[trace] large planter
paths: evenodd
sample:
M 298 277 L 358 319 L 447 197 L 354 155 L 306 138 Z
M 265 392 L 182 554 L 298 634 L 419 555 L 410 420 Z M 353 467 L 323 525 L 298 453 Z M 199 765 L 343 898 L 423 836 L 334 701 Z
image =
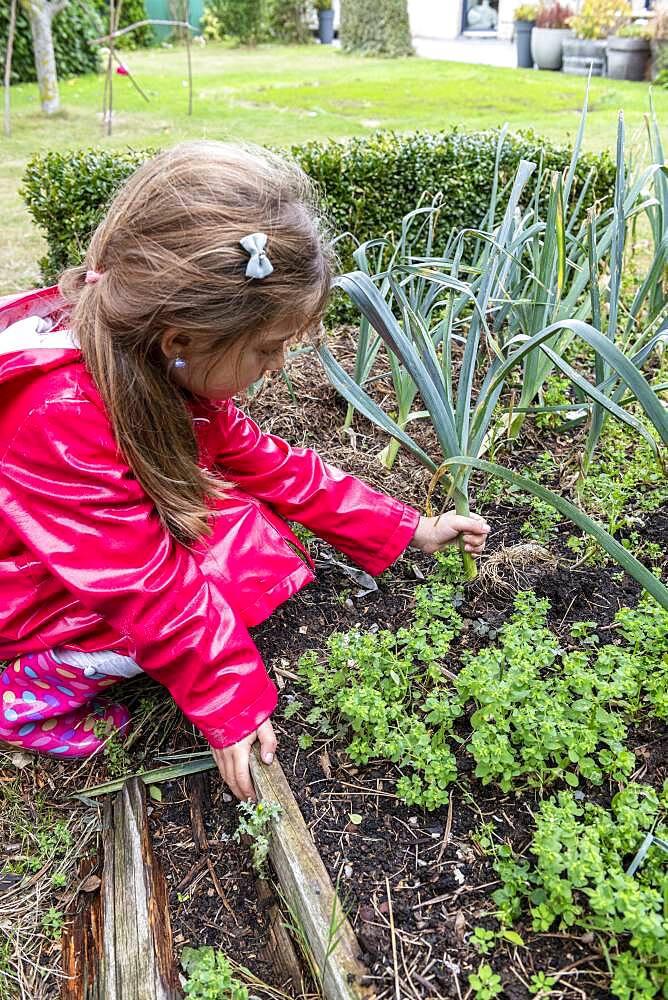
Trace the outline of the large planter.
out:
M 531 56 L 538 69 L 549 70 L 560 70 L 562 66 L 562 47 L 565 40 L 572 37 L 572 32 L 568 29 L 543 28 L 534 27 L 531 36 Z
M 621 80 L 641 81 L 645 80 L 651 50 L 649 40 L 643 38 L 612 36 L 607 40 L 607 75 L 611 78 Z
M 318 10 L 318 29 L 319 39 L 322 44 L 332 44 L 334 36 L 334 9 Z
M 604 76 L 606 72 L 607 40 L 570 38 L 563 43 L 563 73 L 573 75 L 588 76 L 591 68 L 592 76 Z
M 531 39 L 532 31 L 535 22 L 528 20 L 517 20 L 515 23 L 515 35 L 517 51 L 517 62 L 518 68 L 532 68 L 534 63 L 531 53 Z

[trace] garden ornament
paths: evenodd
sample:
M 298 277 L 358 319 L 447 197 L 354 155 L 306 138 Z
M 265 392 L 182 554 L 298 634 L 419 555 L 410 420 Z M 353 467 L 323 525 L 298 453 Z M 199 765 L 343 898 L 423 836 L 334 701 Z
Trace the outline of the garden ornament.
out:
M 274 269 L 265 251 L 267 240 L 266 234 L 259 232 L 248 235 L 240 240 L 240 244 L 250 256 L 245 273 L 247 277 L 262 279 L 266 277 L 272 273 Z

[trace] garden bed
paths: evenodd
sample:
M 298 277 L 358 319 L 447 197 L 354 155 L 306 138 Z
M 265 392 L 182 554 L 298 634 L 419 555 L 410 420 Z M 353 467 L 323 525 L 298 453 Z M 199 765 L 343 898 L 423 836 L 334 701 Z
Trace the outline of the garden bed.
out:
M 310 544 L 321 569 L 318 582 L 294 597 L 253 633 L 258 647 L 281 687 L 280 707 L 273 717 L 279 736 L 279 757 L 333 883 L 337 884 L 379 997 L 465 997 L 470 977 L 485 962 L 499 975 L 504 996 L 517 1000 L 533 995 L 598 998 L 609 997 L 609 973 L 599 941 L 592 932 L 534 932 L 526 914 L 505 937 L 499 928 L 491 895 L 501 883 L 493 865 L 503 844 L 522 856 L 529 846 L 542 790 L 530 788 L 504 793 L 494 784 L 484 786 L 473 775 L 474 764 L 464 744 L 456 755 L 458 776 L 448 804 L 430 812 L 402 804 L 394 791 L 399 772 L 388 762 L 353 766 L 340 739 L 319 737 L 317 728 L 305 721 L 312 703 L 302 684 L 291 679 L 301 655 L 312 649 L 323 655 L 328 637 L 335 631 L 393 629 L 411 617 L 416 589 L 430 572 L 434 560 L 409 550 L 380 580 L 378 592 L 356 598 L 357 585 L 337 567 L 327 567 L 329 547 L 317 540 Z M 462 650 L 476 650 L 489 644 L 511 615 L 516 591 L 529 590 L 550 600 L 549 625 L 566 647 L 574 647 L 569 628 L 574 622 L 593 621 L 602 642 L 612 641 L 617 610 L 638 603 L 639 586 L 613 566 L 574 565 L 577 561 L 567 543 L 573 528 L 560 522 L 548 537 L 552 563 L 500 564 L 492 576 L 486 571 L 466 589 L 457 610 L 466 624 L 446 666 L 456 672 Z M 382 437 L 357 417 L 354 435 L 340 435 L 344 406 L 321 379 L 314 355 L 301 355 L 290 369 L 296 407 L 281 379 L 271 380 L 247 409 L 264 428 L 317 449 L 322 455 L 419 507 L 423 502 L 427 475 L 402 452 L 393 473 L 384 472 L 372 457 L 383 447 Z M 173 906 L 176 940 L 213 942 L 236 957 L 240 938 L 206 876 L 191 903 Z M 632 778 L 659 789 L 668 775 L 668 726 L 654 718 L 631 728 L 626 745 L 636 757 Z M 526 524 L 536 513 L 518 498 L 498 499 L 482 509 L 493 528 L 487 558 L 526 541 Z M 530 435 L 531 444 L 504 456 L 507 465 L 528 466 L 547 448 L 560 468 L 567 471 L 575 443 L 548 432 Z M 242 923 L 254 922 L 257 902 L 249 902 L 248 865 L 226 851 L 226 885 L 236 887 L 230 903 Z M 233 805 L 212 776 L 215 801 L 208 819 L 213 829 L 230 831 L 235 823 Z M 638 533 L 666 550 L 668 510 L 665 506 L 646 515 Z M 608 807 L 621 784 L 609 781 L 596 785 L 580 781 L 579 799 Z M 242 943 L 242 963 L 258 948 L 259 921 L 249 942 Z M 541 973 L 556 979 L 550 990 L 527 989 Z M 170 822 L 179 823 L 173 806 L 169 809 Z M 549 791 L 569 788 L 562 780 Z M 182 879 L 183 864 L 170 879 Z M 170 865 L 179 860 L 170 846 Z M 179 841 L 178 830 L 164 842 Z
M 303 684 L 293 680 L 301 655 L 311 650 L 324 657 L 329 635 L 356 627 L 371 631 L 405 625 L 413 614 L 416 592 L 434 567 L 434 560 L 410 550 L 378 580 L 379 590 L 358 598 L 359 585 L 327 559 L 334 554 L 324 542 L 309 541 L 320 568 L 318 581 L 291 599 L 253 633 L 263 658 L 281 688 L 279 708 L 273 717 L 279 737 L 279 758 L 333 883 L 337 885 L 379 999 L 506 996 L 518 1000 L 531 996 L 610 998 L 610 975 L 598 936 L 580 929 L 534 932 L 526 908 L 511 929 L 499 926 L 493 894 L 501 884 L 495 865 L 507 846 L 527 860 L 541 798 L 568 787 L 562 780 L 546 789 L 525 787 L 506 792 L 479 782 L 465 741 L 456 751 L 457 780 L 450 786 L 450 802 L 432 811 L 402 804 L 396 794 L 397 769 L 390 763 L 353 764 L 341 738 L 325 736 L 306 720 L 312 702 Z M 594 621 L 602 642 L 613 641 L 617 610 L 638 602 L 639 586 L 613 565 L 590 564 L 570 540 L 579 534 L 561 520 L 540 526 L 541 512 L 518 495 L 490 490 L 480 480 L 476 504 L 493 528 L 478 580 L 461 591 L 456 610 L 465 623 L 444 665 L 456 674 L 464 652 L 486 648 L 512 614 L 514 595 L 524 589 L 550 600 L 548 624 L 566 649 L 572 645 L 571 624 Z M 163 793 L 151 802 L 151 827 L 155 848 L 166 874 L 176 956 L 186 947 L 215 946 L 267 984 L 250 988 L 261 997 L 295 997 L 265 951 L 269 937 L 268 903 L 259 897 L 248 851 L 231 839 L 239 819 L 235 803 L 213 771 L 203 779 L 208 789 L 201 800 L 206 849 L 199 846 L 193 821 L 192 784 L 182 780 L 159 786 Z M 327 384 L 313 353 L 301 353 L 290 367 L 291 392 L 277 375 L 246 408 L 262 427 L 297 444 L 315 447 L 325 459 L 422 508 L 429 475 L 402 450 L 392 472 L 383 471 L 375 458 L 386 442 L 369 423 L 356 416 L 352 432 L 340 433 L 346 407 Z M 122 686 L 136 706 L 147 690 L 154 701 L 137 707 L 145 732 L 125 756 L 113 747 L 105 758 L 83 764 L 72 775 L 62 762 L 42 759 L 23 767 L 16 780 L 24 798 L 43 797 L 63 816 L 72 814 L 71 795 L 115 774 L 149 769 L 161 763 L 153 730 L 162 738 L 161 756 L 192 748 L 191 728 L 180 724 L 172 704 L 142 679 Z M 545 451 L 551 455 L 550 474 L 565 491 L 572 482 L 579 440 L 526 424 L 521 447 L 508 447 L 496 459 L 515 468 L 540 467 Z M 668 725 L 646 715 L 629 730 L 626 745 L 636 757 L 631 778 L 658 789 L 668 777 Z M 652 543 L 665 563 L 668 537 L 668 506 L 646 511 L 626 534 L 636 548 Z M 41 953 L 49 973 L 33 980 L 35 1000 L 57 996 L 57 946 L 51 943 Z M 605 780 L 600 785 L 579 782 L 580 801 L 609 807 L 621 783 Z M 540 546 L 529 560 L 502 561 L 495 557 L 519 544 Z M 471 992 L 468 979 L 486 964 L 500 982 Z M 78 823 L 89 834 L 79 842 L 90 853 L 91 809 L 82 806 Z M 542 992 L 527 987 L 541 973 L 556 980 Z M 337 341 L 337 354 L 345 360 L 349 343 L 345 329 Z M 429 448 L 428 426 L 415 424 L 415 435 Z M 28 870 L 58 854 L 45 842 L 44 852 Z M 58 890 L 53 901 L 58 910 L 66 904 L 66 892 Z M 466 741 L 466 720 L 460 719 L 454 732 Z M 536 541 L 526 525 L 543 530 Z M 385 391 L 382 381 L 375 387 L 380 399 Z

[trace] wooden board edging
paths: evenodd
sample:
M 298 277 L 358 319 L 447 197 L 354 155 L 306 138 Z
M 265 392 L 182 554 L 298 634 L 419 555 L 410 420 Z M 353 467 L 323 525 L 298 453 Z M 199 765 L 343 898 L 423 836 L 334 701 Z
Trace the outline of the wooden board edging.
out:
M 104 857 L 99 893 L 82 906 L 78 902 L 71 929 L 63 939 L 63 962 L 66 974 L 61 995 L 63 1000 L 180 1000 L 183 996 L 173 956 L 167 885 L 153 850 L 148 824 L 145 786 L 139 778 L 131 778 L 116 795 L 105 803 L 102 834 Z
M 322 974 L 322 987 L 326 1000 L 373 1000 L 376 992 L 363 981 L 369 973 L 359 959 L 360 948 L 355 935 L 342 907 L 283 771 L 276 757 L 270 766 L 260 762 L 256 743 L 250 758 L 252 777 L 259 800 L 279 804 L 282 810 L 281 816 L 272 825 L 269 855 L 289 904 L 304 930 L 317 966 Z M 333 921 L 337 927 L 333 936 L 331 930 Z

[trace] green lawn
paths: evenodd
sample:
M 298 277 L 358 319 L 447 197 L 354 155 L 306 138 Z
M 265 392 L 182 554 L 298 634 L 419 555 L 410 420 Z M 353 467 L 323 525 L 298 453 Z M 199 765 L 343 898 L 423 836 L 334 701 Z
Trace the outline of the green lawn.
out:
M 407 130 L 418 128 L 434 129 L 455 124 L 468 128 L 494 127 L 508 120 L 514 128 L 532 128 L 556 140 L 573 138 L 584 93 L 584 80 L 559 74 L 514 70 L 419 59 L 394 61 L 348 57 L 333 49 L 317 47 L 261 47 L 256 50 L 231 49 L 220 44 L 194 49 L 194 115 L 188 118 L 185 52 L 179 49 L 129 53 L 125 61 L 152 98 L 147 105 L 126 78 L 114 76 L 114 136 L 103 136 L 101 123 L 102 77 L 90 76 L 62 82 L 62 114 L 47 120 L 39 112 L 35 85 L 12 87 L 12 137 L 2 139 L 0 169 L 0 199 L 4 233 L 0 249 L 0 293 L 21 288 L 38 281 L 36 260 L 43 250 L 39 234 L 34 230 L 17 192 L 26 160 L 37 150 L 102 144 L 116 147 L 170 144 L 188 137 L 226 138 L 281 145 L 313 139 L 364 134 L 379 127 Z M 586 144 L 589 149 L 613 148 L 617 111 L 623 108 L 630 136 L 641 134 L 648 103 L 647 85 L 595 79 L 592 83 L 591 106 Z M 668 91 L 656 92 L 658 119 L 666 121 Z

